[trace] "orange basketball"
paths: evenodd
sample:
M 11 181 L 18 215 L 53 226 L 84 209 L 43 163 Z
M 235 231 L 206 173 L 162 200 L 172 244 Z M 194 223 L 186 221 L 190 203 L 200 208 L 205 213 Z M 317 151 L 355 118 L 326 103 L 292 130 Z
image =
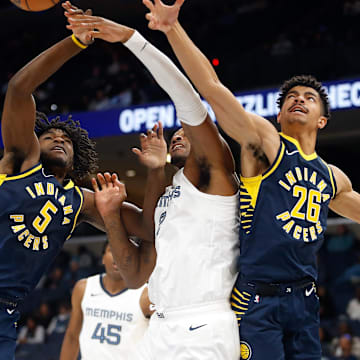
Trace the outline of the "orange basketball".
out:
M 10 0 L 13 4 L 22 9 L 28 11 L 35 11 L 33 12 L 42 11 L 48 9 L 52 7 L 57 4 L 60 0 Z

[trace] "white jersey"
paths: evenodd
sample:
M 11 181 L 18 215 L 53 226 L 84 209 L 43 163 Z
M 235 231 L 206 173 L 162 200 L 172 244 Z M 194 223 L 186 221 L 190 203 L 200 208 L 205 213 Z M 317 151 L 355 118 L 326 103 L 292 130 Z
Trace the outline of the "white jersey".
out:
M 79 340 L 80 344 L 81 358 L 85 360 L 112 359 L 127 359 L 128 353 L 133 349 L 135 344 L 141 339 L 147 327 L 148 321 L 144 316 L 140 307 L 140 298 L 143 288 L 135 290 L 126 289 L 117 294 L 112 295 L 104 288 L 102 279 L 104 274 L 92 276 L 88 278 L 81 306 L 83 314 L 83 322 Z
M 239 222 L 238 209 L 239 203 L 238 194 L 230 196 L 209 195 L 198 190 L 185 176 L 181 168 L 174 176 L 172 186 L 167 187 L 165 192 L 158 201 L 155 213 L 155 243 L 157 254 L 157 259 L 155 267 L 149 281 L 149 296 L 151 303 L 155 304 L 157 311 L 224 300 L 229 301 L 231 292 L 237 275 L 236 265 L 239 255 Z

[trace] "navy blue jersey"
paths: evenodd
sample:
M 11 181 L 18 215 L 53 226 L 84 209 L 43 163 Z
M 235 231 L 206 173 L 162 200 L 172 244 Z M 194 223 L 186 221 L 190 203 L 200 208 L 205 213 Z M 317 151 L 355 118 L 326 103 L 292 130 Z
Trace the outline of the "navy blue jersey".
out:
M 241 216 L 240 239 L 241 249 L 239 265 L 240 276 L 249 279 L 267 282 L 287 282 L 294 281 L 310 276 L 317 279 L 316 254 L 322 244 L 326 227 L 329 202 L 336 194 L 336 184 L 331 169 L 316 153 L 309 155 L 304 154 L 296 140 L 281 133 L 280 138 L 281 142 L 279 152 L 273 165 L 262 175 L 251 178 L 241 178 L 240 208 Z
M 8 176 L 0 173 L 0 297 L 14 301 L 22 300 L 36 285 L 43 274 L 57 255 L 62 247 L 65 240 L 69 239 L 75 227 L 76 221 L 83 203 L 83 193 L 71 180 L 63 187 L 53 175 L 45 175 L 41 164 L 40 164 L 23 173 Z

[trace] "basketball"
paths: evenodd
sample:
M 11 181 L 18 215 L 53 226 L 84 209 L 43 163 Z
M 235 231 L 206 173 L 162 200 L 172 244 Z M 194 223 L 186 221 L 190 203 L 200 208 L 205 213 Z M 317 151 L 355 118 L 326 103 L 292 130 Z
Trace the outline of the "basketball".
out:
M 56 5 L 61 0 L 10 0 L 13 4 L 22 9 L 28 11 L 32 11 L 34 12 L 46 10 Z

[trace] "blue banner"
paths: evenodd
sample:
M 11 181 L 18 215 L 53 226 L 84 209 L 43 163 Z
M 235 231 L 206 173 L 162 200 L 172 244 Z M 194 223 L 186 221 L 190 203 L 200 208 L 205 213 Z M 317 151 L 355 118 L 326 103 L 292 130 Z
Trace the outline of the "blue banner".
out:
M 120 135 L 143 132 L 152 127 L 157 121 L 161 121 L 166 129 L 179 127 L 180 125 L 176 118 L 176 111 L 171 101 L 153 104 L 134 107 L 102 111 L 90 112 L 73 113 L 73 118 L 80 121 L 81 125 L 89 132 L 90 137 L 94 138 L 108 136 Z M 329 95 L 332 110 L 342 110 L 356 108 L 360 107 L 360 79 L 355 79 L 351 80 L 323 83 Z M 239 101 L 247 111 L 255 113 L 264 117 L 272 117 L 277 115 L 278 111 L 276 100 L 278 96 L 278 89 L 268 89 L 256 91 L 236 93 L 235 95 Z M 215 116 L 210 106 L 204 101 L 211 117 L 215 122 Z M 68 115 L 61 115 L 64 120 Z

